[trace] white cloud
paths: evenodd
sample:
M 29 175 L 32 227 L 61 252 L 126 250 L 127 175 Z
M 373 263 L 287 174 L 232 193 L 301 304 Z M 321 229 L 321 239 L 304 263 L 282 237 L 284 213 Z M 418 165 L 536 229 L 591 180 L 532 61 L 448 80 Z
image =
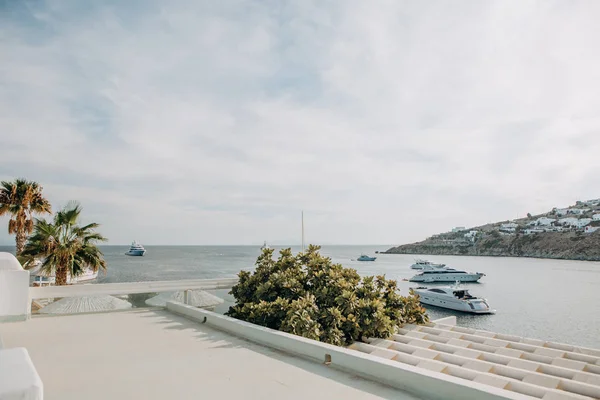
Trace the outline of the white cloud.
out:
M 594 2 L 491 1 L 487 2 L 349 1 L 281 3 L 277 2 L 207 2 L 189 1 L 100 4 L 88 9 L 59 0 L 0 10 L 0 150 L 0 179 L 22 176 L 41 181 L 54 205 L 79 198 L 89 218 L 100 222 L 112 243 L 124 243 L 136 238 L 146 243 L 183 244 L 225 244 L 299 240 L 299 210 L 306 209 L 307 237 L 317 243 L 403 243 L 458 225 L 473 225 L 545 210 L 580 198 L 599 197 L 593 182 L 599 165 L 600 121 L 597 116 L 600 88 L 600 28 L 596 23 L 600 5 Z M 0 229 L 0 241 L 11 241 Z

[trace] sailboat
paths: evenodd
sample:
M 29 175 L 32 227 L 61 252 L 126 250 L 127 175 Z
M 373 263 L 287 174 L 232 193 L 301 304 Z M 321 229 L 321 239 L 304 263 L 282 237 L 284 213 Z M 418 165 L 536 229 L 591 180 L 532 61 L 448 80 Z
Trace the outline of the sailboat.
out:
M 266 241 L 265 240 L 263 246 L 260 247 L 261 251 L 266 249 L 270 249 L 270 247 L 268 246 Z

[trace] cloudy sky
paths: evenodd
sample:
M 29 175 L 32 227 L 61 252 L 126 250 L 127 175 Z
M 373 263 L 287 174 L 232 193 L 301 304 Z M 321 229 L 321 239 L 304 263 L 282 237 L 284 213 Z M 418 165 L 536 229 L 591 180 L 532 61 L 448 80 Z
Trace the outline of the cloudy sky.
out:
M 0 180 L 24 177 L 40 182 L 55 209 L 74 199 L 82 202 L 86 221 L 97 221 L 113 245 L 138 240 L 145 244 L 216 244 L 299 243 L 300 213 L 304 209 L 307 241 L 323 244 L 398 244 L 417 240 L 458 225 L 471 226 L 568 205 L 579 199 L 600 197 L 600 1 L 466 1 L 333 0 L 273 1 L 229 0 L 30 1 L 0 0 Z M 0 243 L 12 244 L 4 218 L 0 220 Z

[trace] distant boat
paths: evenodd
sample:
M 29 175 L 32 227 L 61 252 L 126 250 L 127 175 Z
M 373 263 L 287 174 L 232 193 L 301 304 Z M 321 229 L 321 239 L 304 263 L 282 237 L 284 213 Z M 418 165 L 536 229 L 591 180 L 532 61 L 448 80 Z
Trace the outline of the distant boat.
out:
M 357 261 L 375 261 L 376 259 L 376 257 L 370 257 L 364 254 L 361 254 L 361 256 L 357 258 Z
M 146 252 L 145 248 L 140 244 L 135 241 L 134 241 L 131 246 L 128 252 L 125 253 L 125 255 L 132 256 L 143 256 Z

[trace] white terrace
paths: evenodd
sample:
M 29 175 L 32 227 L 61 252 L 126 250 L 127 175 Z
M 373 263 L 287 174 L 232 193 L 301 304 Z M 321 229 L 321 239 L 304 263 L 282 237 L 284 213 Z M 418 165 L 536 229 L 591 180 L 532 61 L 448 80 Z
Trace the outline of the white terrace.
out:
M 530 399 L 559 400 L 600 398 L 600 351 L 462 328 L 453 325 L 454 319 L 424 326 L 406 326 L 390 340 L 369 339 L 348 349 L 329 345 L 251 324 L 178 302 L 169 302 L 163 308 L 141 308 L 115 312 L 54 316 L 30 315 L 32 300 L 47 298 L 158 292 L 195 289 L 210 290 L 230 288 L 237 280 L 229 279 L 103 284 L 60 287 L 28 288 L 28 273 L 20 268 L 6 267 L 6 256 L 0 254 L 0 399 L 144 399 L 251 398 L 304 399 L 308 398 L 397 399 L 504 399 L 523 400 Z

